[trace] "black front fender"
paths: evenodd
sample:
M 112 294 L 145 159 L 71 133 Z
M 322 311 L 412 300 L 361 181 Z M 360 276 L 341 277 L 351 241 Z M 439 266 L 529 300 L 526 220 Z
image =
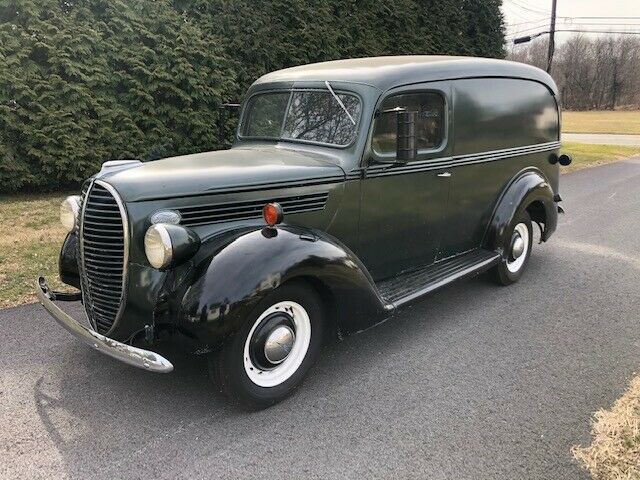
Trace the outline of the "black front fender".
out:
M 78 260 L 77 256 L 78 250 L 78 239 L 76 233 L 68 233 L 65 239 L 59 254 L 59 276 L 63 283 L 70 285 L 80 290 L 80 280 L 78 268 Z
M 203 244 L 200 252 L 210 250 L 199 263 L 195 281 L 187 290 L 183 298 L 179 319 L 179 329 L 205 346 L 213 346 L 238 330 L 259 300 L 285 282 L 296 279 L 309 281 L 310 286 L 319 289 L 324 299 L 331 303 L 331 313 L 341 332 L 347 333 L 360 330 L 378 322 L 384 314 L 384 305 L 367 270 L 353 253 L 336 239 L 325 233 L 298 227 L 285 225 L 277 228 L 264 228 L 232 234 L 223 242 L 217 238 Z
M 506 188 L 497 205 L 485 236 L 484 245 L 491 250 L 502 251 L 505 241 L 505 237 L 508 233 L 508 228 L 515 214 L 521 209 L 528 209 L 532 213 L 539 215 L 539 218 L 531 217 L 535 220 L 544 224 L 542 231 L 542 241 L 546 241 L 556 229 L 557 223 L 557 206 L 554 200 L 554 193 L 549 183 L 538 170 L 526 170 L 516 175 Z M 543 211 L 539 211 L 541 207 Z

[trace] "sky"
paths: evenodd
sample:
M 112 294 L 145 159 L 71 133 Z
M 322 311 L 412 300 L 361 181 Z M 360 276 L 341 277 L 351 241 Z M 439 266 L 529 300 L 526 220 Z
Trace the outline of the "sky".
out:
M 610 31 L 640 32 L 640 0 L 557 0 L 557 13 L 556 30 L 567 29 Z M 514 37 L 534 34 L 538 32 L 548 30 L 552 0 L 503 0 L 502 9 L 507 27 L 507 40 L 511 41 Z M 571 35 L 571 33 L 556 33 L 556 42 L 560 43 Z M 578 18 L 580 17 L 624 17 L 622 18 Z M 600 34 L 588 34 L 594 36 Z

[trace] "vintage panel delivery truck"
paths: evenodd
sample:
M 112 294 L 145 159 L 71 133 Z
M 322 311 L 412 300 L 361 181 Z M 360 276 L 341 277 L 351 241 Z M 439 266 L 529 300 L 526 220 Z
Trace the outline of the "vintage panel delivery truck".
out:
M 335 61 L 291 68 L 267 74 L 252 84 L 242 105 L 237 136 L 232 149 L 175 157 L 151 162 L 111 161 L 84 184 L 80 195 L 67 198 L 61 208 L 61 219 L 68 231 L 60 256 L 61 280 L 79 289 L 77 295 L 52 292 L 41 277 L 38 281 L 38 297 L 53 317 L 82 341 L 119 360 L 157 372 L 170 372 L 174 366 L 153 348 L 159 337 L 179 343 L 195 353 L 207 355 L 213 377 L 228 397 L 258 409 L 283 399 L 298 385 L 318 355 L 324 337 L 360 331 L 389 317 L 399 307 L 457 279 L 487 271 L 503 286 L 519 280 L 530 258 L 534 223 L 540 227 L 541 241 L 547 241 L 556 228 L 559 197 L 559 165 L 571 162 L 560 154 L 560 114 L 557 88 L 549 74 L 530 66 L 500 60 L 433 56 L 399 56 Z M 82 300 L 89 324 L 76 321 L 56 305 L 55 300 Z

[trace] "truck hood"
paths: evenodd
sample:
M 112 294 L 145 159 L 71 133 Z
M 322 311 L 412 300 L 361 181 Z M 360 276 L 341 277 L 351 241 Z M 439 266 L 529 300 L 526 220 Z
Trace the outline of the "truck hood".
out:
M 99 174 L 99 178 L 108 182 L 116 189 L 125 202 L 134 202 L 239 191 L 261 190 L 291 186 L 337 182 L 344 179 L 344 171 L 336 164 L 332 157 L 316 153 L 294 151 L 276 146 L 263 146 L 261 147 L 238 147 L 226 150 L 179 156 L 135 165 L 121 170 Z

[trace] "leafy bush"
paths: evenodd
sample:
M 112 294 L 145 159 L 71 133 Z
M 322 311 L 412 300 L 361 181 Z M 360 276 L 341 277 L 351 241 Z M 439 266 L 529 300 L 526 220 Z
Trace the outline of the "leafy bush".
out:
M 264 73 L 289 66 L 337 58 L 406 54 L 455 54 L 503 57 L 503 24 L 498 0 L 397 0 L 382 2 L 371 0 L 164 0 L 0 0 L 0 192 L 71 188 L 96 171 L 104 160 L 127 158 L 150 159 L 218 148 L 222 142 L 218 128 L 221 102 L 240 100 L 250 83 Z M 226 137 L 230 135 L 233 121 L 226 120 Z

